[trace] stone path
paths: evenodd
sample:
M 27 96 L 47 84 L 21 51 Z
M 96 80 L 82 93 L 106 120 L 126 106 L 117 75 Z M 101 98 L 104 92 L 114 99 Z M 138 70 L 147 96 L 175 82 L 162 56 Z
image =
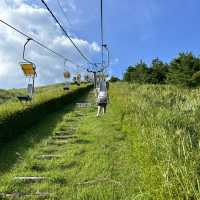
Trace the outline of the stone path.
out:
M 58 162 L 62 160 L 63 156 L 59 154 L 63 150 L 67 150 L 65 148 L 69 143 L 73 144 L 74 143 L 79 143 L 83 142 L 76 134 L 77 128 L 81 120 L 85 115 L 85 114 L 81 112 L 81 109 L 91 106 L 89 102 L 83 104 L 85 106 L 81 106 L 83 103 L 77 101 L 75 109 L 72 113 L 73 116 L 68 119 L 64 119 L 61 126 L 59 131 L 55 131 L 54 135 L 50 136 L 47 140 L 45 145 L 40 146 L 40 149 L 38 149 L 38 154 L 34 156 L 31 161 L 33 163 L 37 163 L 37 161 L 44 162 L 51 162 L 56 159 Z M 26 191 L 11 191 L 3 193 L 0 193 L 0 199 L 30 199 L 32 198 L 47 199 L 55 195 L 57 195 L 52 192 L 46 191 L 40 191 L 39 188 L 37 192 L 31 192 L 27 193 Z M 36 176 L 34 172 L 33 175 L 25 176 L 21 174 L 16 174 L 18 175 L 12 178 L 13 189 L 15 185 L 24 183 L 29 184 L 39 183 L 44 182 L 50 181 L 54 182 L 55 181 L 61 182 L 65 180 L 61 178 L 57 180 L 54 177 Z M 44 171 L 43 167 L 38 164 L 34 164 L 31 169 L 37 172 L 38 175 Z M 69 168 L 70 166 L 65 165 Z

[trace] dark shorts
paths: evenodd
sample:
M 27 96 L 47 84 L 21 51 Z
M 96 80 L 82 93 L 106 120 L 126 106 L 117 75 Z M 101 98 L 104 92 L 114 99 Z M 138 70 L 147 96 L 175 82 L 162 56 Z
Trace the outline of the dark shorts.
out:
M 105 107 L 107 106 L 107 103 L 98 103 L 98 106 Z

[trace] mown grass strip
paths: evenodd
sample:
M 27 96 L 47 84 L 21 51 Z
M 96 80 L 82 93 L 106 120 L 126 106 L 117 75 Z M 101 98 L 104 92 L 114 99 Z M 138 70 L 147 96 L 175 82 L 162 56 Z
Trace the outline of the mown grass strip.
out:
M 0 191 L 6 194 L 13 194 L 17 193 L 22 194 L 36 194 L 37 192 L 44 193 L 54 193 L 56 198 L 59 199 L 62 197 L 63 189 L 67 187 L 71 182 L 72 180 L 70 176 L 67 176 L 67 170 L 72 170 L 75 168 L 79 167 L 79 162 L 71 160 L 72 156 L 78 157 L 84 154 L 86 152 L 78 147 L 85 144 L 79 144 L 84 140 L 77 140 L 78 144 L 73 144 L 73 138 L 69 138 L 69 142 L 65 143 L 61 146 L 53 145 L 49 143 L 55 135 L 60 130 L 64 130 L 68 133 L 68 128 L 70 133 L 76 135 L 76 131 L 78 130 L 79 123 L 81 122 L 83 117 L 82 112 L 72 111 L 66 112 L 66 116 L 62 117 L 62 118 L 56 128 L 54 126 L 54 131 L 49 132 L 50 137 L 46 138 L 41 141 L 34 147 L 34 146 L 29 149 L 29 151 L 22 155 L 23 159 L 17 162 L 13 170 L 2 176 L 0 180 Z M 13 181 L 13 177 L 48 177 L 48 180 L 44 180 L 37 182 L 32 182 L 18 180 Z M 53 159 L 39 159 L 35 158 L 39 155 L 42 155 L 44 151 L 47 152 L 55 152 L 50 155 L 59 155 L 60 157 Z M 21 199 L 27 197 L 22 195 L 18 198 Z M 34 196 L 30 197 L 30 199 L 34 199 Z M 74 121 L 72 126 L 71 121 Z M 78 118 L 78 120 L 75 119 Z

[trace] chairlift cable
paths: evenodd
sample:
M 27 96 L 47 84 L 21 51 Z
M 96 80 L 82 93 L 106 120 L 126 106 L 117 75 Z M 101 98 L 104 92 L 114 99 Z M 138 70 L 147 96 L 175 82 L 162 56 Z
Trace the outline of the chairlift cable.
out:
M 51 49 L 43 44 L 37 40 L 31 37 L 25 33 L 11 25 L 4 21 L 0 19 L 0 22 L 12 29 L 14 30 L 28 39 L 30 39 L 37 44 L 50 52 L 63 59 L 78 67 L 82 67 L 81 65 L 74 63 L 71 59 L 67 58 L 61 54 Z
M 92 63 L 86 55 L 84 55 L 84 54 L 75 43 L 64 28 L 63 27 L 56 17 L 48 6 L 46 2 L 43 0 L 40 1 L 45 5 L 45 6 L 48 11 L 59 26 L 63 32 L 70 41 L 72 44 L 83 58 L 89 63 Z
M 70 27 L 72 27 L 71 23 L 67 14 L 63 8 L 61 4 L 60 0 L 57 0 L 57 3 L 61 11 L 65 17 L 66 20 Z

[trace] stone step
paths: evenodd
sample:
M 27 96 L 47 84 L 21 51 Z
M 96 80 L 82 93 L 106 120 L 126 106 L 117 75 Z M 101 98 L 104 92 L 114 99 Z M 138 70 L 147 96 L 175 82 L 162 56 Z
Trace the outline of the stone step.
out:
M 14 180 L 18 181 L 33 182 L 39 182 L 44 180 L 48 180 L 47 179 L 46 177 L 39 177 L 32 176 L 28 177 L 14 177 L 13 181 Z
M 38 192 L 36 193 L 30 193 L 32 194 L 24 193 L 0 193 L 0 198 L 13 198 L 11 199 L 16 198 L 18 198 L 23 197 L 21 198 L 26 197 L 35 197 L 46 198 L 51 196 L 55 194 L 46 193 Z
M 64 131 L 66 132 L 67 131 L 71 132 L 72 131 L 76 131 L 77 129 L 78 128 L 74 127 L 78 124 L 74 124 L 75 126 L 64 126 L 60 127 L 60 130 L 61 132 Z M 64 129 L 65 130 L 63 130 L 63 129 Z
M 55 135 L 63 136 L 68 135 L 73 135 L 74 133 L 74 132 L 60 131 L 58 132 L 56 132 Z
M 57 155 L 40 155 L 35 157 L 37 158 L 35 159 L 53 159 L 60 158 L 63 156 Z
M 58 152 L 58 151 L 62 149 L 55 149 L 57 148 L 52 149 L 54 148 L 49 148 L 49 150 L 46 146 L 46 148 L 41 148 L 40 152 L 42 152 L 44 154 L 50 154 Z
M 75 126 L 77 125 L 78 120 L 75 122 L 69 124 L 71 125 L 65 124 L 67 125 L 62 125 L 61 128 L 62 128 L 70 130 L 76 130 Z
M 76 123 L 77 121 L 74 117 L 73 119 L 71 118 L 68 118 L 64 119 L 64 122 L 72 124 L 72 123 Z
M 73 113 L 77 116 L 84 116 L 86 115 L 81 112 L 77 111 L 76 111 Z
M 46 144 L 49 145 L 55 145 L 59 146 L 66 145 L 68 142 L 68 140 L 53 140 L 51 141 L 50 141 Z
M 76 103 L 76 106 L 80 108 L 86 108 L 91 106 L 91 103 L 87 102 L 80 102 Z M 81 115 L 82 115 L 82 114 L 81 113 Z
M 57 136 L 53 136 L 52 139 L 59 140 L 64 140 L 68 139 L 77 138 L 77 136 L 73 135 L 55 135 Z

